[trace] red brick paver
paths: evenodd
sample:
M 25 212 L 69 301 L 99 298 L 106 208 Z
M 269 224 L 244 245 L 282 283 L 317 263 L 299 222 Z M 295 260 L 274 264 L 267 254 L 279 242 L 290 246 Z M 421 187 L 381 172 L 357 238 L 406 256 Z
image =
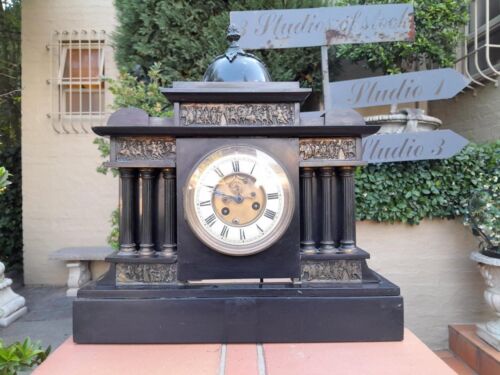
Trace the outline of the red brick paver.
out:
M 221 350 L 221 344 L 160 345 L 79 345 L 74 343 L 71 337 L 43 362 L 35 371 L 35 375 L 124 375 L 128 374 L 141 375 L 197 375 L 218 374 Z
M 224 375 L 258 375 L 258 367 L 257 348 L 255 344 L 227 344 L 226 349 L 225 370 Z
M 71 338 L 59 347 L 33 374 L 40 375 L 115 375 L 139 374 L 156 375 L 329 375 L 358 375 L 451 375 L 456 373 L 407 329 L 405 331 L 405 340 L 401 342 L 345 343 L 273 344 L 266 344 L 259 346 L 252 344 L 231 344 L 225 345 L 213 344 L 171 345 L 78 345 L 73 343 Z
M 405 330 L 405 338 L 403 342 L 353 343 L 284 344 L 264 344 L 264 347 L 267 375 L 329 375 L 333 374 L 340 375 L 360 374 L 367 375 L 449 375 L 456 374 L 409 330 Z

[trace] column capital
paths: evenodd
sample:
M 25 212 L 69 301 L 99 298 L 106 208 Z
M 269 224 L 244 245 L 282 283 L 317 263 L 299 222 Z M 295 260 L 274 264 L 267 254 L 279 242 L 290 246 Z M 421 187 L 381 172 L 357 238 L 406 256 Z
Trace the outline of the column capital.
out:
M 153 179 L 155 175 L 155 170 L 152 168 L 139 168 L 140 177 L 144 179 Z
M 119 167 L 119 174 L 121 178 L 134 178 L 136 175 L 136 170 L 133 168 L 125 168 L 121 167 L 120 169 Z
M 342 176 L 346 176 L 346 177 L 355 175 L 354 174 L 354 167 L 352 166 L 340 166 L 339 168 L 341 177 Z
M 306 177 L 306 178 L 310 177 L 312 178 L 314 174 L 314 169 L 311 167 L 301 167 L 300 170 L 300 177 Z
M 161 170 L 163 178 L 166 179 L 174 179 L 175 177 L 175 169 L 170 167 L 169 167 Z

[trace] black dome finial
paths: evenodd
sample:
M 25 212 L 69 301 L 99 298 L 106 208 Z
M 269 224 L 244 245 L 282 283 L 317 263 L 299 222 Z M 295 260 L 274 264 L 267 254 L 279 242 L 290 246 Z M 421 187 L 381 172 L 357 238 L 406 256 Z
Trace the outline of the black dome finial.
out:
M 213 60 L 204 75 L 203 81 L 213 81 L 224 82 L 234 81 L 268 82 L 272 80 L 265 65 L 254 55 L 246 52 L 241 48 L 238 42 L 241 35 L 236 25 L 230 24 L 227 29 L 226 38 L 229 43 L 228 47 L 224 54 L 217 57 Z
M 227 29 L 227 33 L 226 38 L 231 45 L 232 45 L 237 42 L 240 39 L 241 35 L 238 29 L 235 24 L 230 24 Z

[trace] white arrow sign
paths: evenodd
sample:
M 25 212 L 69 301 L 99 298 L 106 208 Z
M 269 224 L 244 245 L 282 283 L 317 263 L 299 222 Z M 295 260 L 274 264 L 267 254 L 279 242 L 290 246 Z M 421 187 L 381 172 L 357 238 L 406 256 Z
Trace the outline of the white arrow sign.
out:
M 377 5 L 347 6 L 340 7 L 246 11 L 235 11 L 230 13 L 230 22 L 236 26 L 241 32 L 241 38 L 239 42 L 242 48 L 253 49 L 306 47 L 353 43 L 366 43 L 396 41 L 413 41 L 415 34 L 413 14 L 413 6 L 409 4 L 381 4 Z
M 375 134 L 362 139 L 363 160 L 369 163 L 379 163 L 409 161 L 437 159 L 443 159 L 451 157 L 459 152 L 468 144 L 468 140 L 450 130 L 440 130 L 425 132 L 389 134 Z
M 360 79 L 335 82 L 330 83 L 330 94 L 333 108 L 357 108 L 402 103 L 444 99 L 450 98 L 454 96 L 468 85 L 470 80 L 455 70 L 448 68 L 424 71 Z

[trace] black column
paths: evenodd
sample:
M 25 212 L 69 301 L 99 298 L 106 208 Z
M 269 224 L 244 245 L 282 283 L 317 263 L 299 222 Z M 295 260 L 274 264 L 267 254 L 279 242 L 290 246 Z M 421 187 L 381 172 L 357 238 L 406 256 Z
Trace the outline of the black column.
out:
M 149 256 L 154 254 L 153 235 L 153 187 L 154 171 L 150 168 L 141 168 L 139 170 L 141 182 L 140 207 L 140 245 L 139 254 L 145 256 Z
M 340 243 L 342 249 L 351 249 L 355 247 L 356 240 L 355 239 L 355 196 L 354 173 L 354 168 L 352 167 L 345 166 L 340 168 L 341 183 L 342 191 L 342 231 Z
M 332 232 L 332 185 L 333 167 L 322 167 L 319 169 L 322 200 L 321 214 L 322 222 L 322 226 L 319 252 L 332 252 L 336 250 L 335 247 Z
M 162 250 L 157 254 L 166 257 L 174 257 L 176 250 L 176 202 L 175 189 L 176 191 L 175 182 L 175 172 L 173 168 L 167 168 L 162 170 L 162 174 L 164 185 L 164 216 L 165 214 L 164 223 L 164 236 Z
M 332 237 L 336 247 L 338 247 L 340 243 L 340 237 L 341 229 L 339 226 L 339 212 L 340 208 L 339 201 L 339 179 L 338 175 L 339 173 L 337 168 L 333 168 L 332 171 L 331 187 L 332 189 L 332 203 L 331 207 L 332 211 L 331 219 L 332 227 Z
M 119 233 L 120 241 L 119 255 L 134 255 L 136 248 L 133 237 L 134 227 L 134 219 L 133 215 L 134 199 L 135 171 L 131 168 L 119 168 L 120 184 L 120 205 L 119 209 L 120 213 L 119 224 Z
M 300 179 L 302 211 L 301 215 L 302 235 L 300 243 L 302 253 L 316 253 L 316 249 L 313 234 L 313 186 L 312 184 L 313 172 L 312 168 L 305 167 L 300 169 Z

